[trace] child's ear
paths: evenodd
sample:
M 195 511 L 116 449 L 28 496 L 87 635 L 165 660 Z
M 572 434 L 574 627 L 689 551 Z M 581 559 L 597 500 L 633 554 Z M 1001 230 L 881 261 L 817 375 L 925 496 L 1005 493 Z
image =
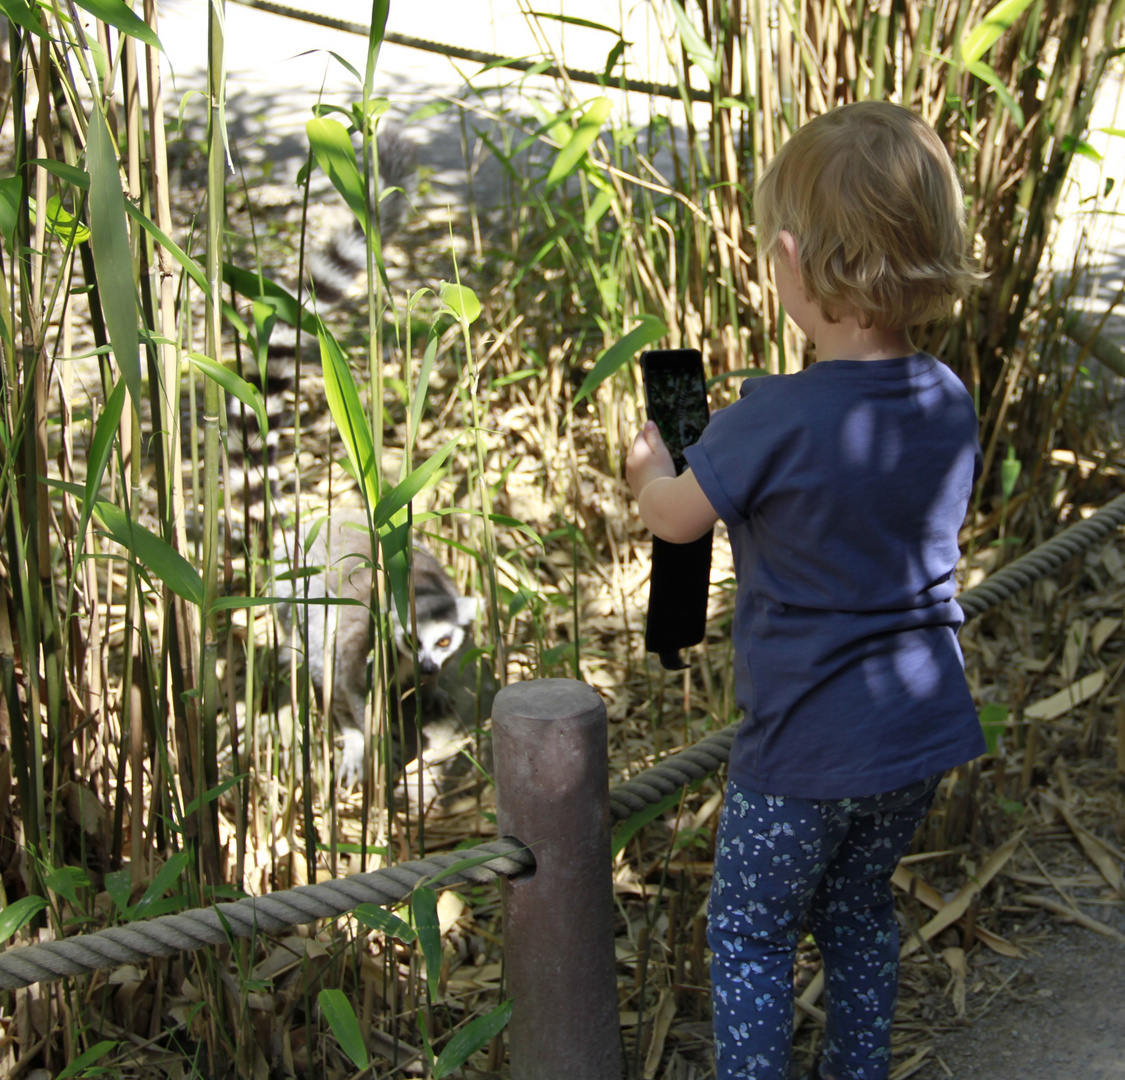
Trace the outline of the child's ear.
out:
M 785 259 L 787 265 L 796 280 L 800 281 L 798 247 L 796 238 L 787 230 L 781 230 L 778 234 L 778 242 L 781 257 Z

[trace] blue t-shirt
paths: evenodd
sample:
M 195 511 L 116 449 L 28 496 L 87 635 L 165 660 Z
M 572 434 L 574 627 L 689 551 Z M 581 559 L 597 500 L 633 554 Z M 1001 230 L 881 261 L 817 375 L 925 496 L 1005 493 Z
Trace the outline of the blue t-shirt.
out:
M 752 791 L 817 799 L 860 797 L 896 789 L 980 755 L 985 747 L 956 637 L 964 616 L 954 598 L 959 530 L 982 462 L 971 396 L 950 369 L 927 354 L 889 360 L 820 362 L 797 374 L 747 379 L 738 402 L 717 412 L 686 458 L 715 511 L 728 527 L 738 582 L 733 634 L 736 696 L 746 714 L 731 752 L 729 776 Z

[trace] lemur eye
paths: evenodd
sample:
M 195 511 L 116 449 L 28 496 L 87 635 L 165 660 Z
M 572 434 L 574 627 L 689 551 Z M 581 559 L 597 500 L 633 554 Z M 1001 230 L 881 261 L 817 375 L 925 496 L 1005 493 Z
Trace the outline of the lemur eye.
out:
M 448 634 L 440 639 L 437 643 L 438 647 L 442 648 L 446 648 L 450 646 L 451 642 L 451 638 Z

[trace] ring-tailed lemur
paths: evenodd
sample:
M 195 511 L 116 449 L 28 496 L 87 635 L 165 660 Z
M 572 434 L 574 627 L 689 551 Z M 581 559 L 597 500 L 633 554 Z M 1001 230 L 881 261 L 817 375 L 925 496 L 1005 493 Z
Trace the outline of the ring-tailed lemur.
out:
M 275 596 L 319 600 L 330 597 L 359 601 L 348 605 L 297 602 L 276 607 L 280 625 L 279 660 L 283 674 L 289 669 L 294 624 L 296 620 L 298 649 L 302 648 L 302 633 L 307 629 L 309 679 L 319 695 L 323 695 L 326 650 L 332 658 L 332 714 L 341 738 L 340 782 L 348 788 L 364 775 L 363 730 L 369 677 L 367 664 L 372 632 L 372 605 L 375 597 L 370 538 L 362 511 L 340 510 L 329 521 L 312 519 L 302 524 L 298 545 L 281 546 L 275 553 L 275 571 L 304 565 L 307 574 L 276 581 Z M 455 706 L 464 707 L 465 683 L 455 659 L 463 656 L 471 644 L 471 628 L 478 611 L 478 600 L 462 595 L 436 559 L 422 547 L 414 547 L 412 567 L 417 628 L 416 650 L 411 648 L 410 628 L 403 626 L 391 604 L 392 635 L 398 652 L 397 687 L 398 699 L 411 702 L 401 710 L 407 730 L 401 759 L 413 759 L 417 736 L 415 724 L 421 697 L 422 729 L 428 743 L 434 742 L 426 721 L 441 718 L 464 730 L 473 727 L 469 717 L 456 715 Z M 444 668 L 449 674 L 450 693 L 439 681 Z M 413 672 L 413 653 L 417 652 L 418 672 Z
M 228 451 L 233 491 L 246 490 L 248 500 L 257 500 L 263 475 L 276 484 L 275 467 L 282 428 L 292 421 L 302 404 L 290 401 L 299 362 L 320 369 L 319 346 L 315 336 L 306 330 L 299 337 L 295 327 L 278 320 L 269 336 L 264 384 L 268 429 L 263 445 L 253 412 L 233 397 L 228 398 Z M 325 316 L 341 306 L 367 267 L 367 240 L 358 219 L 332 233 L 327 242 L 308 253 L 305 268 L 306 283 L 300 291 L 304 308 Z M 415 145 L 396 127 L 383 127 L 377 139 L 380 198 L 375 213 L 383 246 L 400 231 L 416 186 L 418 167 Z M 252 363 L 243 365 L 243 377 L 256 384 L 261 381 Z

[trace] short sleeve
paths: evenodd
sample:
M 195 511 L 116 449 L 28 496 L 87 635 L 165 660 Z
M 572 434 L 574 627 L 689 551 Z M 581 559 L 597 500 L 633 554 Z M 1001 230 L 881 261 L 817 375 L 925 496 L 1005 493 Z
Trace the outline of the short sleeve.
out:
M 720 519 L 730 527 L 745 523 L 771 470 L 770 466 L 778 445 L 778 410 L 771 408 L 776 382 L 782 376 L 767 376 L 745 380 L 739 401 L 715 413 L 698 441 L 685 449 L 685 455 L 695 477 Z

